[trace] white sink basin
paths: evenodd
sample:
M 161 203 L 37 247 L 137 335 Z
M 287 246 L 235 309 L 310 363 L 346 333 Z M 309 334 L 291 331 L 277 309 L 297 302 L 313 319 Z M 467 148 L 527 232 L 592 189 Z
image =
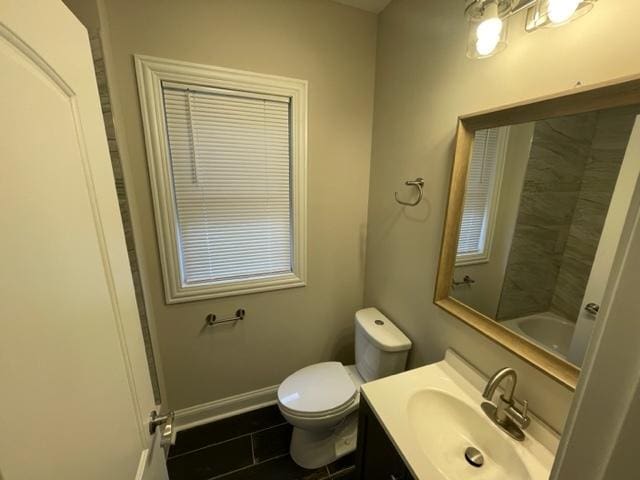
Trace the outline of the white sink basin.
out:
M 487 380 L 450 349 L 444 361 L 365 384 L 362 388 L 362 393 L 412 473 L 417 480 L 548 480 L 560 437 L 533 415 L 524 441 L 519 442 L 511 438 L 486 416 L 479 405 L 484 401 L 480 392 Z M 477 468 L 465 459 L 465 452 L 468 447 L 475 447 L 482 455 L 485 462 Z
M 414 433 L 423 452 L 440 472 L 444 478 L 459 479 L 485 479 L 508 478 L 512 480 L 527 480 L 531 478 L 525 466 L 519 457 L 512 441 L 494 429 L 484 416 L 459 399 L 443 391 L 431 389 L 426 389 L 414 393 L 409 399 L 407 413 Z M 465 450 L 469 447 L 474 447 L 482 453 L 485 463 L 480 467 L 472 466 L 465 458 Z

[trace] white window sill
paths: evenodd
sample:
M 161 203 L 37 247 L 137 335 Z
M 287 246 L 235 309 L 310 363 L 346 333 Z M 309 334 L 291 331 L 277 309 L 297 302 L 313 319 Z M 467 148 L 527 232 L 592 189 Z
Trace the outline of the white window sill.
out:
M 283 289 L 303 287 L 306 286 L 306 282 L 293 273 L 288 273 L 284 274 L 274 275 L 269 276 L 216 283 L 210 283 L 183 285 L 175 290 L 168 288 L 167 303 L 171 304 L 188 302 L 207 299 L 228 297 L 256 293 Z
M 485 254 L 480 255 L 470 255 L 462 258 L 456 259 L 455 267 L 470 266 L 475 265 L 484 264 L 489 262 L 489 256 Z

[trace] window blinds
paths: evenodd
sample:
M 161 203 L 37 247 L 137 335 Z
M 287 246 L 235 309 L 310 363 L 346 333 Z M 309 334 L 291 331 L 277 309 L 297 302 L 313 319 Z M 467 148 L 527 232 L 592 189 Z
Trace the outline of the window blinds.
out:
M 483 254 L 485 249 L 486 234 L 488 226 L 492 195 L 495 181 L 498 155 L 498 146 L 499 128 L 495 128 L 476 131 L 471 156 L 467 179 L 462 220 L 460 229 L 457 253 L 459 260 L 466 256 Z
M 163 83 L 163 94 L 177 222 L 182 278 L 183 284 L 190 285 L 267 276 L 292 271 L 291 157 L 289 98 L 169 83 Z

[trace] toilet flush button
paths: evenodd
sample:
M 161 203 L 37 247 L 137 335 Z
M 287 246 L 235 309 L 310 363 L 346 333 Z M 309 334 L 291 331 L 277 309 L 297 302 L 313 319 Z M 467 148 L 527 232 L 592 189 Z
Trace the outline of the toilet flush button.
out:
M 377 321 L 376 319 L 374 323 L 377 325 L 384 325 L 384 321 L 378 319 Z

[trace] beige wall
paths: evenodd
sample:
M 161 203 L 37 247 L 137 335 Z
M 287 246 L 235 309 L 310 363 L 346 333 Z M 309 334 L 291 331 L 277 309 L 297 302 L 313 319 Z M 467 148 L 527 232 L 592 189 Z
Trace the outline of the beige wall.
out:
M 364 255 L 372 120 L 376 31 L 376 16 L 326 0 L 191 0 L 185 1 L 105 0 L 106 22 L 111 48 L 110 78 L 114 101 L 121 106 L 123 160 L 130 174 L 133 214 L 150 312 L 155 321 L 169 407 L 179 409 L 276 384 L 298 368 L 326 359 L 352 360 L 353 313 L 362 306 L 364 282 Z M 168 306 L 164 300 L 132 54 L 143 54 L 309 80 L 308 245 L 308 287 Z M 247 318 L 237 324 L 204 329 L 205 314 L 228 315 L 240 307 L 247 309 Z
M 640 57 L 637 53 L 640 31 L 633 19 L 640 15 L 640 4 L 635 0 L 601 1 L 587 17 L 561 28 L 543 30 L 530 34 L 522 32 L 523 17 L 513 18 L 509 48 L 498 56 L 484 61 L 472 61 L 465 58 L 466 29 L 461 2 L 446 0 L 394 0 L 379 19 L 373 151 L 371 171 L 365 303 L 377 305 L 403 328 L 415 343 L 410 362 L 413 366 L 440 359 L 448 346 L 453 347 L 487 373 L 506 365 L 514 366 L 521 374 L 517 395 L 529 400 L 531 408 L 559 430 L 563 426 L 572 394 L 518 359 L 435 307 L 432 300 L 456 125 L 458 115 L 572 88 L 578 81 L 589 84 L 640 72 Z M 405 180 L 418 176 L 426 178 L 426 199 L 422 205 L 413 209 L 402 209 L 393 201 L 393 193 Z

